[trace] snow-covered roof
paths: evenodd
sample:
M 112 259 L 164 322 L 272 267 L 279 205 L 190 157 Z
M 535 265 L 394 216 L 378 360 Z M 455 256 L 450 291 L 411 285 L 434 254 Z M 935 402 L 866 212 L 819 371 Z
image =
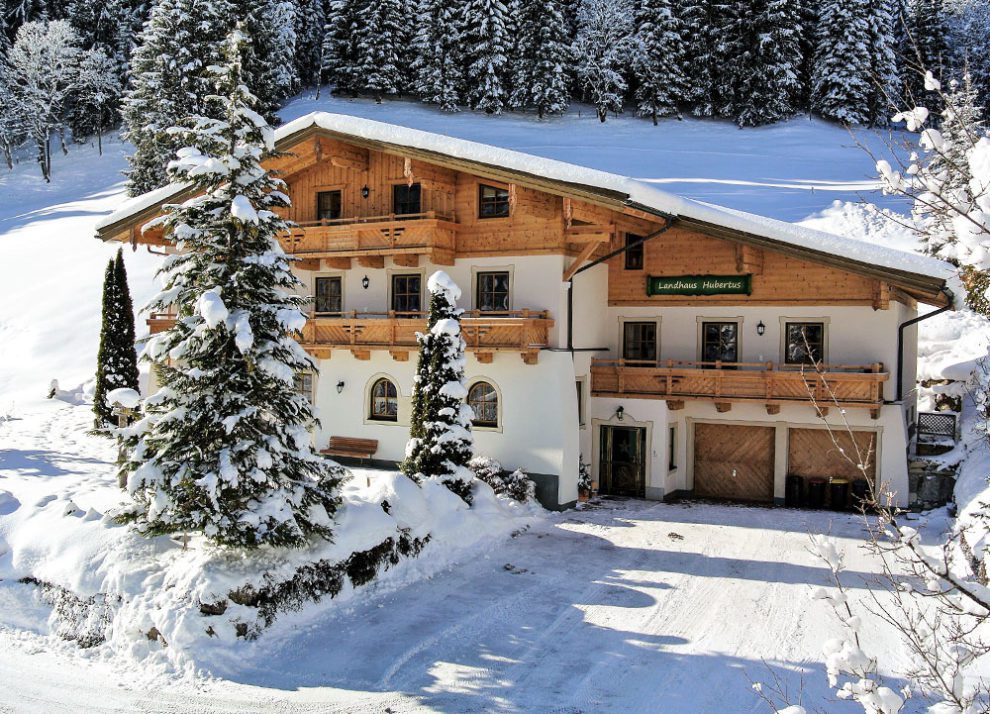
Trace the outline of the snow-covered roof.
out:
M 560 185 L 562 193 L 570 187 L 607 197 L 626 206 L 661 216 L 674 217 L 699 226 L 717 227 L 729 232 L 767 241 L 767 247 L 791 247 L 809 255 L 830 256 L 874 270 L 885 269 L 906 278 L 919 277 L 930 286 L 932 279 L 943 284 L 957 272 L 950 264 L 928 257 L 843 237 L 782 221 L 692 200 L 661 190 L 648 183 L 624 176 L 494 146 L 353 116 L 314 111 L 276 129 L 276 147 L 289 147 L 302 135 L 321 131 L 341 138 L 398 151 L 404 149 L 443 158 L 458 160 L 501 172 L 509 172 Z M 188 185 L 174 184 L 129 200 L 97 225 L 98 232 L 133 220 L 189 189 Z

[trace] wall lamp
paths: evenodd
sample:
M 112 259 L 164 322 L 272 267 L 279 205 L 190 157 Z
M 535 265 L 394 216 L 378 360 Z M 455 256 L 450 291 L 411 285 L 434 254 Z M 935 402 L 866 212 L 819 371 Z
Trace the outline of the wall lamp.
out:
M 339 380 L 336 385 L 336 389 L 339 395 L 343 390 L 345 386 L 345 382 L 343 380 Z
M 616 410 L 615 415 L 618 421 L 623 421 L 624 415 L 624 407 L 620 405 Z
M 362 279 L 361 284 L 363 288 L 367 290 L 369 288 L 370 282 L 369 278 L 366 274 Z
M 363 199 L 368 199 L 370 195 L 371 190 L 366 183 L 360 190 Z
M 760 320 L 756 326 L 756 331 L 759 336 L 764 336 L 766 328 L 765 324 Z

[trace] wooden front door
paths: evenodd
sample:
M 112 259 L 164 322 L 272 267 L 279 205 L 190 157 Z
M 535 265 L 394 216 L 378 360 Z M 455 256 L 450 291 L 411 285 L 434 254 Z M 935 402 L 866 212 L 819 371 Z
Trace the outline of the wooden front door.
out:
M 605 495 L 613 495 L 639 497 L 645 497 L 646 449 L 646 429 L 634 427 L 602 426 L 600 432 L 599 492 Z
M 772 502 L 774 481 L 774 455 L 775 429 L 770 427 L 697 423 L 694 427 L 694 495 L 701 497 L 762 502 Z

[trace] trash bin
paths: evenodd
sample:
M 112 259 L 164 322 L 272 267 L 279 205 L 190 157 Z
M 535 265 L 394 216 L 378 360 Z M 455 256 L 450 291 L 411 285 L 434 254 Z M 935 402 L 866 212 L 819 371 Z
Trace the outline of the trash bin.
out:
M 852 482 L 851 488 L 852 498 L 852 507 L 856 509 L 862 509 L 869 496 L 869 483 L 864 479 L 857 479 Z
M 792 474 L 786 477 L 785 488 L 785 505 L 788 507 L 797 508 L 802 505 L 804 494 L 804 479 L 800 475 Z
M 807 481 L 807 488 L 805 502 L 806 507 L 814 509 L 820 509 L 824 508 L 827 482 L 825 478 L 812 478 Z
M 841 511 L 846 510 L 848 506 L 850 486 L 849 480 L 840 478 L 834 478 L 830 480 L 830 505 L 832 510 Z

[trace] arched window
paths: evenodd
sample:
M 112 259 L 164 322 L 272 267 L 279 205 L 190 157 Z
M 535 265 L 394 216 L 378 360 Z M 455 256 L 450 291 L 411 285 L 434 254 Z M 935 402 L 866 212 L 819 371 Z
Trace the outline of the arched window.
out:
M 492 384 L 481 380 L 471 386 L 468 393 L 468 403 L 474 413 L 473 425 L 479 427 L 498 427 L 498 394 Z
M 395 384 L 387 378 L 380 378 L 374 384 L 371 391 L 370 418 L 374 420 L 385 421 L 397 421 L 398 404 L 397 397 L 397 390 Z

